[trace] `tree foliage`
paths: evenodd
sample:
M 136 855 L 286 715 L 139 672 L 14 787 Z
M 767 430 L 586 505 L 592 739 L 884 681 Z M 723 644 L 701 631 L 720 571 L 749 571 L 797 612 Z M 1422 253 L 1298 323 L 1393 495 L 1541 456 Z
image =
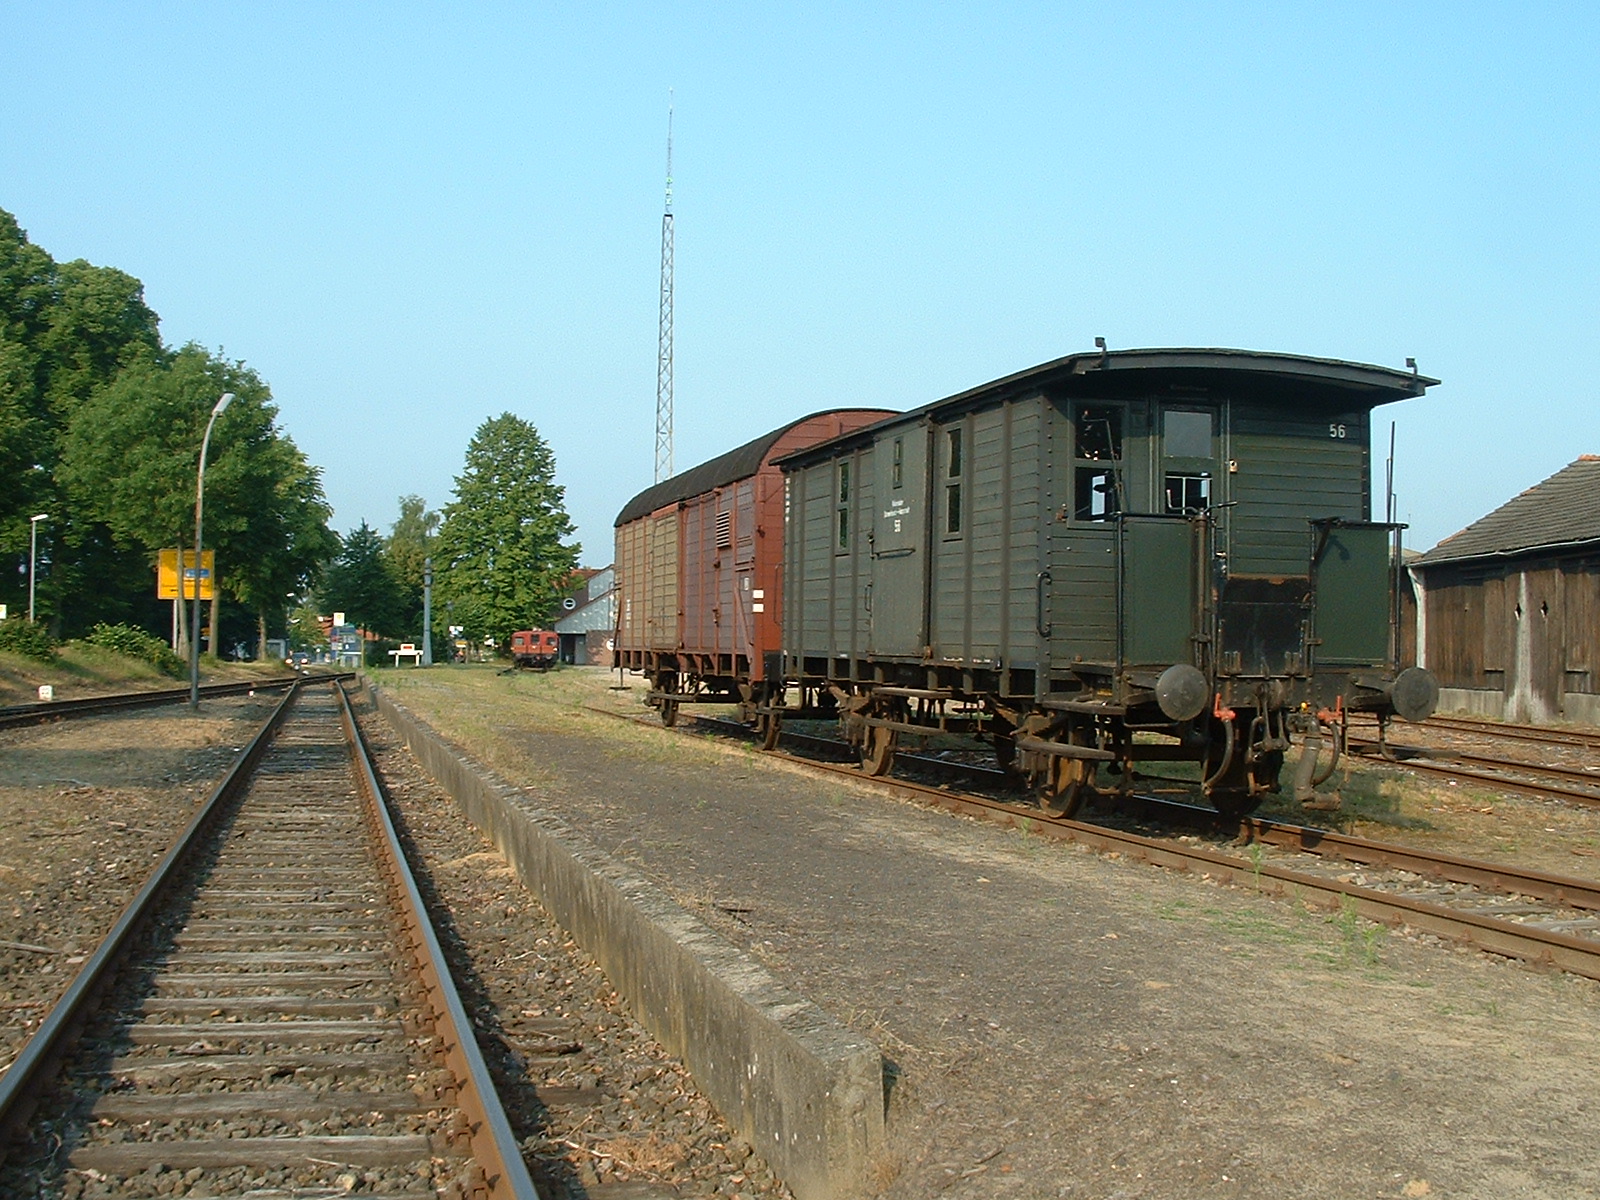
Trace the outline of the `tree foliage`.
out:
M 481 424 L 468 447 L 464 472 L 455 479 L 454 499 L 445 507 L 434 559 L 437 596 L 434 611 L 435 626 L 461 625 L 473 641 L 487 637 L 504 646 L 513 630 L 546 624 L 578 560 L 579 546 L 565 542 L 575 530 L 564 508 L 564 489 L 555 483 L 555 457 L 534 426 L 508 412 Z
M 154 558 L 162 548 L 192 545 L 195 484 L 201 436 L 219 395 L 232 391 L 237 399 L 215 424 L 206 476 L 205 543 L 216 551 L 221 591 L 252 610 L 264 638 L 268 619 L 281 623 L 288 592 L 303 590 L 339 543 L 326 525 L 331 513 L 321 491 L 320 474 L 278 428 L 270 391 L 254 371 L 191 344 L 175 351 L 165 348 L 139 281 L 122 271 L 77 260 L 59 264 L 29 240 L 12 215 L 0 209 L 0 564 L 27 558 L 30 514 L 49 512 L 40 528 L 39 608 L 65 633 L 85 632 L 101 621 L 161 628 L 164 614 L 154 598 Z M 18 583 L 10 570 L 0 569 L 0 600 L 18 601 Z
M 403 596 L 407 631 L 419 633 L 422 629 L 422 617 L 425 562 L 432 555 L 441 515 L 427 509 L 423 499 L 415 494 L 399 497 L 400 515 L 393 525 L 386 543 L 386 555 L 391 573 Z
M 383 537 L 363 522 L 345 538 L 340 551 L 327 568 L 319 591 L 325 612 L 343 611 L 348 622 L 385 638 L 406 634 L 404 597 L 388 565 Z

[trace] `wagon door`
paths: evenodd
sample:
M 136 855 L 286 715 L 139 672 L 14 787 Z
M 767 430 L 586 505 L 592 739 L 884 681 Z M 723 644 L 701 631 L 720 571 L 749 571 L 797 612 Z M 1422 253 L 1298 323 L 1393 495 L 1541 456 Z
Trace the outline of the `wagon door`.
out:
M 756 648 L 758 615 L 764 609 L 755 594 L 756 480 L 752 478 L 737 483 L 733 489 L 729 547 L 732 552 L 735 578 L 732 602 L 735 619 L 733 646 L 734 658 L 732 669 L 735 676 L 746 677 L 757 668 Z
M 887 434 L 875 447 L 874 510 L 869 528 L 870 569 L 869 616 L 870 652 L 875 655 L 920 657 L 926 641 L 927 501 L 927 434 L 919 427 L 910 427 Z

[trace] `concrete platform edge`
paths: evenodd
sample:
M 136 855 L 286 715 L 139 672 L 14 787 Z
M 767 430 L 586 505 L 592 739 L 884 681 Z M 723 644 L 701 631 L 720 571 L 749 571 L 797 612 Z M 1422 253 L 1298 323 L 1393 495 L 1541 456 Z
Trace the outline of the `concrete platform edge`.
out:
M 495 777 L 366 679 L 363 683 L 378 709 L 429 773 L 507 858 L 524 884 L 599 963 L 638 1020 L 672 1053 L 681 1057 L 703 1091 L 735 1129 L 752 1143 L 800 1200 L 843 1200 L 860 1195 L 884 1144 L 882 1056 L 875 1045 L 839 1024 L 670 899 L 664 892 L 594 846 L 559 818 L 538 808 L 525 792 Z

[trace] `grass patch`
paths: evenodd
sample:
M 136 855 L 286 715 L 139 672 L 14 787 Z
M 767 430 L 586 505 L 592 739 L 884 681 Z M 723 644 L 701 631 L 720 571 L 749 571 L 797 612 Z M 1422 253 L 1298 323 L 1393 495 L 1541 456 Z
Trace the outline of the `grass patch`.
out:
M 537 786 L 552 783 L 554 775 L 541 767 L 542 735 L 594 734 L 612 753 L 638 765 L 711 763 L 724 768 L 731 753 L 749 754 L 745 747 L 729 747 L 644 726 L 623 726 L 594 707 L 629 716 L 649 715 L 642 702 L 646 689 L 636 677 L 629 677 L 627 690 L 613 691 L 617 673 L 602 668 L 572 667 L 543 672 L 506 672 L 497 664 L 445 664 L 431 668 L 393 667 L 367 668 L 366 675 L 396 700 L 471 749 L 473 757 L 507 780 Z

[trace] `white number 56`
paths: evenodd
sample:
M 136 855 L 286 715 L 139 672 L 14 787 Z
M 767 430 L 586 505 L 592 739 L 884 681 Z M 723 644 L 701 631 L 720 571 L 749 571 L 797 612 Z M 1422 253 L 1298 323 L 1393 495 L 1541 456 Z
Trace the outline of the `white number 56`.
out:
M 1329 436 L 1333 439 L 1344 439 L 1347 435 L 1347 428 L 1345 424 L 1339 423 L 1330 423 L 1329 428 Z

